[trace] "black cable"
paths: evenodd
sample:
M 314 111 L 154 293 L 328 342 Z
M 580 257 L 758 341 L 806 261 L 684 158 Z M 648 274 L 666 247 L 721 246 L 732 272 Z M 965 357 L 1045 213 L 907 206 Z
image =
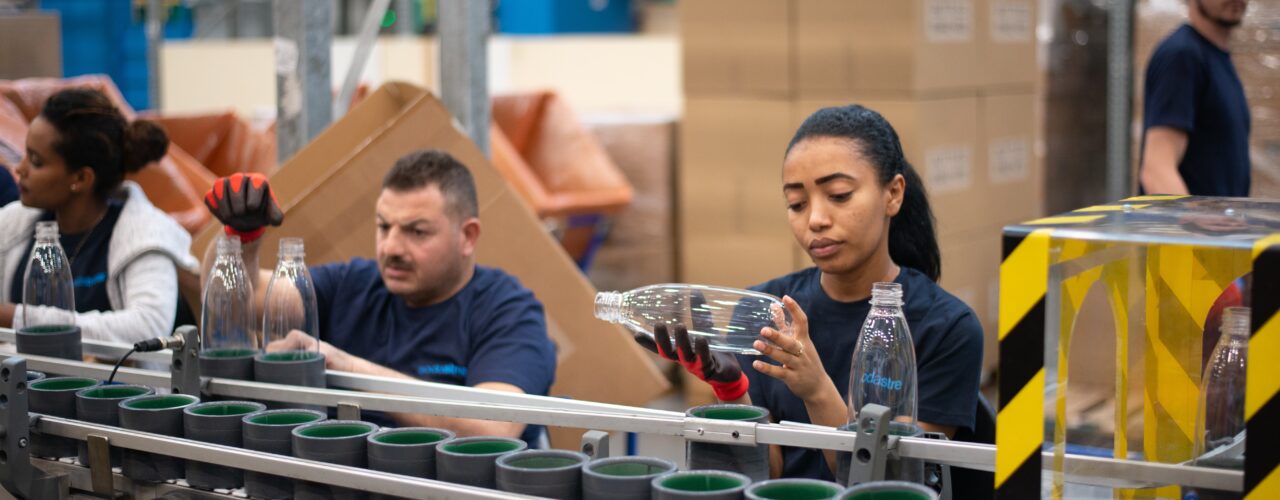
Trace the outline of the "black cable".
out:
M 110 375 L 105 384 L 111 384 L 115 376 L 117 371 L 121 366 L 126 359 L 132 354 L 138 350 L 136 344 L 135 347 L 130 349 L 130 350 L 116 362 Z
M 137 342 L 133 346 L 128 352 L 117 361 L 106 383 L 111 384 L 118 370 L 126 359 L 135 352 L 151 352 L 161 350 L 166 348 L 168 339 L 163 338 L 155 338 Z

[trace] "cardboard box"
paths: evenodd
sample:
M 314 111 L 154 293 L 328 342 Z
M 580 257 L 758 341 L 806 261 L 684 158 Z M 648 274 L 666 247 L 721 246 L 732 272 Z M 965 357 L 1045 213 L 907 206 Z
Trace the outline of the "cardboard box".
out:
M 400 156 L 415 150 L 431 147 L 449 152 L 470 168 L 477 184 L 481 221 L 486 225 L 476 253 L 480 264 L 503 268 L 535 293 L 544 305 L 549 334 L 557 344 L 559 363 L 551 396 L 628 405 L 643 405 L 669 388 L 668 382 L 626 331 L 593 318 L 594 290 L 542 224 L 470 140 L 454 127 L 452 117 L 436 98 L 420 88 L 401 83 L 386 84 L 326 130 L 270 176 L 274 192 L 286 216 L 284 224 L 264 235 L 262 248 L 274 249 L 280 236 L 304 237 L 309 265 L 374 255 L 374 222 L 372 211 L 384 174 Z M 553 446 L 576 448 L 579 433 L 552 432 Z M 209 227 L 192 243 L 197 252 L 203 252 L 220 227 Z M 271 263 L 271 255 L 265 254 L 262 262 Z
M 795 29 L 796 85 L 801 99 L 816 99 L 873 93 L 896 95 L 965 91 L 972 91 L 980 83 L 975 24 L 975 3 L 971 0 L 796 0 Z
M 948 235 L 939 238 L 943 269 L 940 283 L 943 288 L 970 306 L 982 324 L 984 333 L 983 370 L 995 369 L 998 353 L 997 326 L 998 289 L 993 296 L 991 286 L 998 286 L 999 267 L 1001 260 L 1001 225 L 989 224 L 965 233 Z
M 853 99 L 838 101 L 799 101 L 796 116 L 806 116 L 823 107 L 856 103 L 878 112 L 888 120 L 899 136 L 908 161 L 917 169 L 926 187 L 939 234 L 962 233 L 991 223 L 991 215 L 988 211 L 986 179 L 979 169 L 980 163 L 977 99 L 975 95 L 968 96 L 919 99 Z
M 789 228 L 781 186 L 782 160 L 787 142 L 794 131 L 790 102 L 781 100 L 695 98 L 687 100 L 684 121 L 680 129 L 680 161 L 678 179 L 678 243 L 680 250 L 679 278 L 683 281 L 732 286 L 752 285 L 786 273 L 792 268 L 791 248 L 794 244 Z
M 679 9 L 684 90 L 685 96 L 726 96 L 789 97 L 792 92 L 792 0 L 683 0 L 677 3 Z
M 1036 157 L 1035 148 L 1039 127 L 1035 120 L 1036 95 L 1029 88 L 1019 93 L 999 95 L 984 94 L 979 98 L 983 148 L 979 152 L 983 160 L 981 170 L 992 195 L 986 198 L 990 214 L 999 214 L 1000 221 L 1018 222 L 1039 218 L 1044 212 L 1044 180 L 1043 163 Z
M 0 15 L 0 80 L 40 77 L 62 78 L 63 74 L 62 61 L 60 19 L 56 12 L 40 12 L 9 15 Z
M 1038 17 L 1037 0 L 976 0 L 977 51 L 979 60 L 979 83 L 984 87 L 1028 86 L 1037 81 L 1037 41 L 1036 30 Z
M 635 190 L 632 203 L 612 218 L 608 234 L 595 256 L 589 271 L 589 278 L 596 287 L 603 290 L 627 290 L 645 285 L 675 281 L 675 192 L 676 126 L 672 118 L 649 119 L 632 117 L 622 120 L 609 120 L 586 124 Z

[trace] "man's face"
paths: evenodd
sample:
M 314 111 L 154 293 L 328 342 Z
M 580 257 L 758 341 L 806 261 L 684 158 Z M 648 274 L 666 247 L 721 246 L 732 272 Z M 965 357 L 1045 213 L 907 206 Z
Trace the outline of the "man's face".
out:
M 475 226 L 474 234 L 478 234 L 478 220 L 473 218 L 463 221 L 454 221 L 448 210 L 447 200 L 436 184 L 425 187 L 409 191 L 383 190 L 376 203 L 376 249 L 378 265 L 382 279 L 390 292 L 405 299 L 412 306 L 430 305 L 442 300 L 458 286 L 474 251 L 474 238 L 467 226 Z
M 1196 3 L 1195 7 L 1201 16 L 1218 25 L 1227 28 L 1234 28 L 1242 22 L 1247 6 L 1248 0 L 1191 0 Z

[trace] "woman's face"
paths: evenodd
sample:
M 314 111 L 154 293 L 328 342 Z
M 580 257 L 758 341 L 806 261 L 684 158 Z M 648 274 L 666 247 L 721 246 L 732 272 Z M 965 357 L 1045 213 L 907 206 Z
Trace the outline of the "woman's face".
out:
M 54 146 L 60 137 L 56 129 L 42 117 L 38 117 L 31 123 L 26 140 L 26 154 L 16 169 L 21 203 L 26 206 L 39 209 L 54 210 L 65 205 L 72 197 L 92 190 L 92 179 L 86 179 L 86 172 L 92 170 L 87 168 L 78 169 L 74 172 L 69 169 L 64 160 L 55 150 Z
M 810 137 L 796 144 L 786 156 L 783 167 L 783 188 L 791 229 L 796 239 L 820 270 L 829 274 L 844 274 L 856 270 L 878 251 L 887 251 L 889 219 L 898 213 L 905 183 L 899 174 L 887 185 L 881 186 L 875 167 L 864 158 L 856 141 L 835 137 Z

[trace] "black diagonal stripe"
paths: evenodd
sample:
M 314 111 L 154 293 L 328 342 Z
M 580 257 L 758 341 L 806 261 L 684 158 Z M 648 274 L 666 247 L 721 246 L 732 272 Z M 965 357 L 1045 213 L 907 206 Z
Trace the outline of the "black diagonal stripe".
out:
M 1015 226 L 1009 226 L 1004 228 L 1002 235 L 1002 261 L 1008 258 L 1022 241 L 1030 234 L 1024 228 Z
M 1270 319 L 1280 312 L 1280 279 L 1275 278 L 1280 275 L 1280 248 L 1273 246 L 1262 252 L 1253 262 L 1253 275 L 1258 279 L 1252 279 L 1252 290 L 1250 294 L 1251 318 L 1251 332 L 1257 332 Z
M 999 343 L 998 409 L 1003 409 L 1036 374 L 1044 366 L 1044 330 L 1045 312 L 1044 297 L 1040 297 L 1028 313 L 1023 316 L 1005 338 Z
M 1280 465 L 1280 448 L 1275 445 L 1280 442 L 1280 413 L 1280 397 L 1272 397 L 1249 421 L 1246 434 L 1245 492 L 1246 496 Z
M 1039 498 L 1041 482 L 1041 456 L 1038 449 L 1022 463 L 1005 481 L 996 492 L 996 499 L 1015 499 L 1019 500 L 1035 498 Z

